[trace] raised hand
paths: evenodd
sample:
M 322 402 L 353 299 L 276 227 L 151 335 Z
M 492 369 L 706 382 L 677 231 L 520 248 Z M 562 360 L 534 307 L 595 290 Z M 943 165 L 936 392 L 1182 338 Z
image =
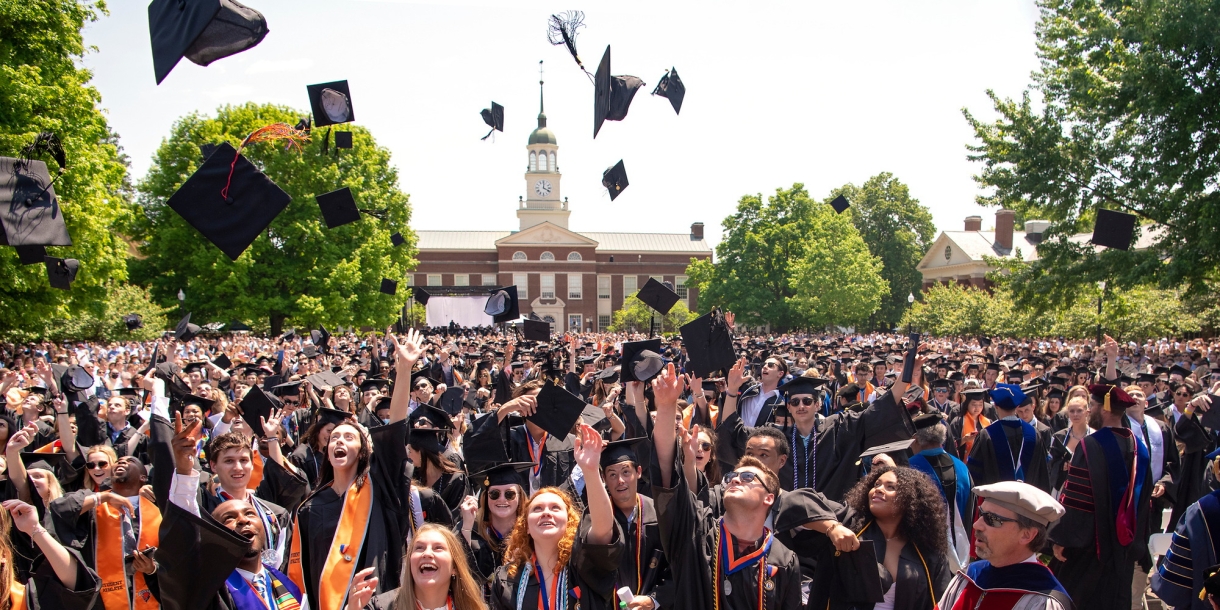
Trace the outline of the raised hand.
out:
M 604 446 L 604 442 L 600 434 L 590 426 L 581 423 L 580 432 L 576 439 L 574 457 L 584 473 L 595 472 L 600 468 L 600 459 Z
M 730 311 L 725 311 L 724 315 L 726 323 L 730 330 L 734 330 L 735 322 L 735 314 Z
M 1116 340 L 1105 334 L 1103 348 L 1105 355 L 1112 360 L 1118 356 L 1119 346 Z
M 276 410 L 274 408 L 270 414 L 270 418 L 260 417 L 261 423 L 265 434 L 265 438 L 273 439 L 278 438 L 278 433 L 282 427 L 282 420 L 285 415 L 284 409 Z
M 730 369 L 727 376 L 726 392 L 734 392 L 740 387 L 745 376 L 746 364 L 746 359 L 742 356 Z
M 39 525 L 39 521 L 37 513 L 33 506 L 19 500 L 14 499 L 3 501 L 2 506 L 10 513 L 14 525 L 23 533 L 30 535 L 36 530 Z
M 8 442 L 7 448 L 19 453 L 31 443 L 37 434 L 38 428 L 36 422 L 28 424 L 13 434 Z
M 371 567 L 355 573 L 349 592 L 346 610 L 362 610 L 368 603 L 376 592 L 378 582 L 378 578 L 373 575 L 376 567 Z
M 478 508 L 478 500 L 474 495 L 469 495 L 464 498 L 459 507 L 463 530 L 469 530 L 474 524 Z
M 681 376 L 676 373 L 673 363 L 669 363 L 653 381 L 654 396 L 658 412 L 662 407 L 666 407 L 666 412 L 672 415 L 683 390 L 683 381 Z
M 199 432 L 202 422 L 198 420 L 184 426 L 181 411 L 174 414 L 174 427 L 175 433 L 171 440 L 171 448 L 174 454 L 175 465 L 177 474 L 190 475 L 193 470 L 195 457 L 195 451 L 199 437 Z
M 395 348 L 395 355 L 399 366 L 407 365 L 405 370 L 409 371 L 418 360 L 423 353 L 425 344 L 423 335 L 418 331 L 410 328 L 401 341 L 393 335 L 388 335 Z

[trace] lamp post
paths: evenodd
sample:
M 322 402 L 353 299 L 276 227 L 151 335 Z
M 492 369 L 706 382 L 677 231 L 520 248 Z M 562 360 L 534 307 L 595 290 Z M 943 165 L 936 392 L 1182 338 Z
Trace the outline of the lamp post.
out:
M 1097 321 L 1096 342 L 1096 346 L 1100 348 L 1102 337 L 1102 310 L 1104 294 L 1106 287 L 1106 281 L 1102 280 L 1097 283 L 1100 290 L 1097 302 Z
M 180 310 L 185 311 L 184 307 L 184 303 L 186 296 L 184 290 L 180 289 L 177 294 L 177 298 L 179 301 L 180 306 Z

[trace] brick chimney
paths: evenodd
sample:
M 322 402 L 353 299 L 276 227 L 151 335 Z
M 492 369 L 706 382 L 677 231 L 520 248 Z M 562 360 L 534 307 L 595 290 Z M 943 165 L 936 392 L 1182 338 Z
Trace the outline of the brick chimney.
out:
M 1015 219 L 1015 211 L 1004 209 L 996 211 L 995 238 L 996 245 L 1003 249 L 1011 250 L 1013 246 L 1013 239 Z
M 965 222 L 964 231 L 981 231 L 982 217 L 977 215 L 975 216 L 969 216 L 965 218 Z
M 704 240 L 704 223 L 700 222 L 694 222 L 690 228 L 690 239 L 694 241 Z

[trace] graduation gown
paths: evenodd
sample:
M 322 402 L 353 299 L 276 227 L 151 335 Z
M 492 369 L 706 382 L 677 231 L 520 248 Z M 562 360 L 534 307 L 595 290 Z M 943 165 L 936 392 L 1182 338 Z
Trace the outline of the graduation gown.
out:
M 480 444 L 501 443 L 511 462 L 540 462 L 535 456 L 531 438 L 525 425 L 509 425 L 514 418 L 510 416 L 498 423 L 494 413 L 477 420 L 462 442 L 466 448 Z M 561 439 L 547 434 L 541 457 L 541 469 L 537 478 L 536 488 L 532 471 L 529 476 L 531 489 L 527 489 L 527 495 L 538 489 L 549 486 L 571 489 L 570 475 L 576 464 L 574 456 L 574 437 L 570 434 Z M 472 463 L 468 466 L 474 471 L 492 466 Z M 579 495 L 572 489 L 572 496 Z
M 1001 481 L 1020 480 L 1050 493 L 1051 485 L 1049 470 L 1051 432 L 1043 426 L 1045 433 L 1040 433 L 1036 427 L 1018 419 L 997 421 L 983 429 L 976 437 L 970 454 L 966 461 L 974 485 L 979 486 Z
M 652 499 L 640 494 L 637 515 L 629 522 L 626 514 L 614 507 L 614 516 L 624 534 L 624 549 L 620 556 L 614 589 L 626 586 L 636 595 L 654 596 L 662 607 L 668 607 L 673 604 L 674 590 L 669 564 L 664 554 L 656 509 Z
M 1212 435 L 1200 422 L 1197 414 L 1188 417 L 1184 415 L 1179 416 L 1173 426 L 1176 439 L 1184 444 L 1185 449 L 1180 455 L 1180 479 L 1176 487 L 1172 512 L 1169 527 L 1174 528 L 1185 511 L 1209 491 L 1204 481 L 1205 473 L 1209 470 L 1206 455 L 1212 450 L 1214 443 Z M 1166 420 L 1175 416 L 1171 406 Z
M 59 580 L 51 566 L 42 557 L 35 562 L 33 571 L 26 584 L 25 599 L 28 610 L 86 610 L 100 605 L 99 595 L 101 584 L 100 578 L 94 571 L 86 567 L 79 553 L 71 549 L 67 549 L 75 560 L 76 569 L 76 583 L 74 588 L 68 588 Z
M 315 451 L 309 444 L 299 444 L 287 457 L 305 476 L 311 488 L 320 486 L 322 470 L 321 465 L 327 458 L 324 453 Z
M 589 525 L 587 521 L 581 523 L 566 569 L 566 607 L 571 610 L 611 610 L 616 608 L 614 584 L 620 556 L 623 550 L 623 534 L 616 524 L 610 543 L 603 545 L 590 544 L 587 540 Z M 533 610 L 542 606 L 539 596 L 539 583 L 536 574 L 530 569 L 522 598 L 518 600 L 518 591 L 522 578 L 527 576 L 523 567 L 515 576 L 509 576 L 506 566 L 499 566 L 496 571 L 491 584 L 491 610 Z M 552 601 L 550 607 L 554 610 L 560 606 Z
M 1210 602 L 1199 599 L 1199 594 L 1208 575 L 1207 570 L 1217 563 L 1220 550 L 1220 491 L 1213 491 L 1188 508 L 1173 534 L 1169 551 L 1150 580 L 1151 590 L 1168 605 L 1176 609 L 1212 610 Z
M 1149 521 L 1150 494 L 1153 484 L 1147 449 L 1125 428 L 1105 428 L 1085 438 L 1073 456 L 1061 500 L 1067 513 L 1049 529 L 1050 542 L 1064 547 L 1065 562 L 1053 562 L 1052 569 L 1080 610 L 1130 608 L 1132 592 L 1129 586 L 1138 560 L 1145 551 L 1150 530 Z M 1135 487 L 1129 490 L 1133 474 Z
M 972 487 L 968 469 L 965 464 L 942 449 L 937 448 L 923 451 L 909 459 L 909 466 L 927 474 L 937 486 L 946 502 L 948 522 L 949 548 L 955 563 L 950 568 L 955 570 L 965 566 L 970 560 L 970 533 L 974 519 L 973 504 L 970 500 Z
M 1045 566 L 1037 563 L 1025 562 L 997 568 L 993 567 L 985 559 L 973 563 L 967 568 L 958 572 L 940 599 L 940 608 L 947 610 L 958 608 L 969 608 L 973 610 L 1071 610 L 1074 606 L 1066 591 Z
M 463 535 L 458 535 L 465 549 L 468 563 L 476 577 L 483 586 L 485 599 L 490 600 L 490 587 L 497 569 L 501 564 L 506 543 L 502 541 L 497 541 L 498 550 L 482 536 L 477 528 L 471 531 L 471 539 L 468 543 Z

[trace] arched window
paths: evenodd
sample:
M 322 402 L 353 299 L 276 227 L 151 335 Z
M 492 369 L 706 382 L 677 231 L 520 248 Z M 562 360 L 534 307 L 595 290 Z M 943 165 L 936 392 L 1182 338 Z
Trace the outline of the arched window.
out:
M 554 254 L 549 251 L 544 251 L 540 256 L 539 260 L 546 261 L 554 261 L 555 259 Z
M 553 316 L 549 315 L 543 317 L 543 321 L 544 321 L 552 325 L 556 322 Z
M 537 156 L 535 152 L 530 152 L 529 159 L 529 171 L 533 172 L 537 170 Z
M 538 171 L 543 172 L 548 171 L 548 160 L 547 153 L 545 151 L 538 153 Z
M 550 154 L 550 166 L 552 171 L 557 171 L 556 153 L 552 152 Z
M 512 258 L 513 261 L 523 261 L 528 260 L 527 254 L 522 251 L 517 251 L 513 253 Z
M 566 259 L 569 261 L 583 261 L 581 254 L 578 252 L 574 251 L 570 252 Z

